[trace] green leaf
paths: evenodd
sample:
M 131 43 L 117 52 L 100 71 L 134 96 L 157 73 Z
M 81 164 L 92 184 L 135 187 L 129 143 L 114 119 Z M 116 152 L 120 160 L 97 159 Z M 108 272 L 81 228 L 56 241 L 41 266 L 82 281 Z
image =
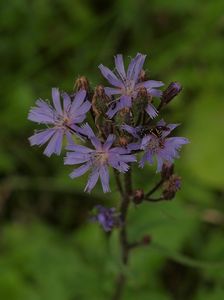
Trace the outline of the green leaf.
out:
M 187 134 L 191 142 L 191 144 L 186 147 L 185 155 L 182 159 L 190 173 L 197 177 L 206 184 L 211 187 L 217 187 L 215 188 L 223 187 L 224 183 L 223 160 L 224 138 L 224 119 L 223 115 L 224 109 L 224 103 L 217 94 L 208 94 L 197 100 L 189 117 L 188 127 L 186 129 Z

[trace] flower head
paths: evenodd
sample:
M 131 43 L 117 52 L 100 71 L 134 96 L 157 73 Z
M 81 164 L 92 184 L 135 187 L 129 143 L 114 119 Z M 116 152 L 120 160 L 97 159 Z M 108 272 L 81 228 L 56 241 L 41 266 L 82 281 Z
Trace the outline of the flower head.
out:
M 107 208 L 103 206 L 99 205 L 98 205 L 95 207 L 97 211 L 97 214 L 90 219 L 94 222 L 98 222 L 103 228 L 106 232 L 107 232 L 111 231 L 114 227 L 119 226 L 121 222 L 119 216 L 116 212 L 115 208 Z
M 108 167 L 110 166 L 116 169 L 120 172 L 124 173 L 128 171 L 129 167 L 128 163 L 137 161 L 136 160 L 135 156 L 130 154 L 130 151 L 121 147 L 112 147 L 113 144 L 116 138 L 114 135 L 110 134 L 105 142 L 103 143 L 97 138 L 87 123 L 83 128 L 84 132 L 89 138 L 91 142 L 95 149 L 92 149 L 85 146 L 71 144 L 66 148 L 71 152 L 68 152 L 65 158 L 65 164 L 69 165 L 84 164 L 77 168 L 70 174 L 71 178 L 75 178 L 81 176 L 89 170 L 91 171 L 85 190 L 86 191 L 90 192 L 96 184 L 100 176 L 102 187 L 104 192 L 110 192 L 109 183 L 109 171 Z
M 179 124 L 167 124 L 167 126 L 163 120 L 157 123 L 158 128 L 161 128 L 158 135 L 157 132 L 152 132 L 143 137 L 141 144 L 140 149 L 144 150 L 144 154 L 140 162 L 140 167 L 143 167 L 147 160 L 152 165 L 154 156 L 157 160 L 157 172 L 160 172 L 162 169 L 163 163 L 167 161 L 171 163 L 175 160 L 174 159 L 179 157 L 179 152 L 182 146 L 183 145 L 189 143 L 189 139 L 182 137 L 167 137 L 173 129 L 175 129 Z
M 76 132 L 78 136 L 82 131 L 76 124 L 83 122 L 85 118 L 87 113 L 91 106 L 90 102 L 86 100 L 86 91 L 83 90 L 76 93 L 73 102 L 67 93 L 62 93 L 63 103 L 63 108 L 60 100 L 60 94 L 58 88 L 52 88 L 52 94 L 53 106 L 47 102 L 43 100 L 36 100 L 36 106 L 31 109 L 28 116 L 28 119 L 35 122 L 47 125 L 48 127 L 47 129 L 41 130 L 29 138 L 31 145 L 38 145 L 40 146 L 48 142 L 48 144 L 44 152 L 45 155 L 50 156 L 54 153 L 58 155 L 61 153 L 62 144 L 63 136 L 66 134 L 67 140 L 71 141 L 71 131 Z
M 163 93 L 157 89 L 155 89 L 164 85 L 161 81 L 150 80 L 144 81 L 140 81 L 140 76 L 146 56 L 139 53 L 131 61 L 126 72 L 124 67 L 123 56 L 119 53 L 115 58 L 115 72 L 113 72 L 108 68 L 101 64 L 99 67 L 102 74 L 108 81 L 108 82 L 115 87 L 106 87 L 105 89 L 107 96 L 114 96 L 116 100 L 112 101 L 112 102 L 107 114 L 111 118 L 120 110 L 126 107 L 130 108 L 132 104 L 132 100 L 135 100 L 141 87 L 145 87 L 150 96 L 160 97 Z M 146 108 L 147 113 L 153 118 L 158 114 L 154 106 L 149 102 Z

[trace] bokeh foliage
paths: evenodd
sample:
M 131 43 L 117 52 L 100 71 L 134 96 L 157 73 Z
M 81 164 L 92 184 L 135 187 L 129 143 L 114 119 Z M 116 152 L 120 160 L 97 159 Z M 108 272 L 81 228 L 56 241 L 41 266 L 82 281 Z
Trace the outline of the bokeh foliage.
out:
M 224 296 L 224 188 L 223 154 L 224 146 L 224 89 L 223 78 L 224 54 L 224 4 L 223 0 L 181 0 L 177 1 L 155 0 L 118 0 L 114 1 L 92 0 L 33 0 L 0 1 L 0 28 L 1 32 L 0 49 L 1 64 L 0 113 L 0 202 L 1 224 L 0 249 L 0 298 L 10 300 L 108 299 L 113 289 L 112 282 L 120 265 L 115 232 L 109 240 L 94 224 L 86 224 L 89 209 L 96 203 L 117 204 L 118 194 L 103 196 L 99 188 L 90 195 L 84 195 L 82 191 L 86 178 L 71 181 L 67 176 L 70 170 L 64 167 L 61 158 L 55 157 L 50 160 L 42 156 L 42 149 L 30 149 L 27 138 L 35 127 L 27 121 L 27 112 L 37 97 L 50 98 L 51 86 L 57 86 L 64 90 L 72 90 L 76 75 L 87 75 L 94 86 L 101 77 L 97 68 L 101 62 L 111 67 L 113 55 L 120 52 L 133 57 L 138 51 L 148 55 L 146 65 L 151 78 L 167 82 L 178 80 L 185 86 L 182 94 L 163 113 L 165 120 L 184 124 L 176 133 L 189 137 L 192 143 L 187 146 L 177 164 L 177 170 L 183 178 L 183 188 L 173 202 L 141 206 L 136 210 L 133 206 L 130 218 L 130 236 L 133 240 L 147 233 L 151 234 L 153 239 L 151 247 L 135 249 L 128 274 L 129 282 L 124 299 L 188 300 L 222 300 Z M 151 168 L 143 171 L 136 170 L 135 177 L 136 187 L 149 187 L 157 180 Z M 148 178 L 148 182 L 142 182 L 142 178 Z

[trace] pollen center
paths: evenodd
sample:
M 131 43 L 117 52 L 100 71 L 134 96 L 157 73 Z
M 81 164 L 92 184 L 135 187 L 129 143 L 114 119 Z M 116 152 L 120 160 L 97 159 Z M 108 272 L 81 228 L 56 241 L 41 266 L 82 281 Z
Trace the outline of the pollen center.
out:
M 104 152 L 103 151 L 100 155 L 100 162 L 102 165 L 106 163 L 107 163 L 108 159 L 108 153 Z
M 134 82 L 132 81 L 126 81 L 125 84 L 125 86 L 122 90 L 122 94 L 129 96 L 131 96 L 133 94 L 134 88 Z
M 150 140 L 147 146 L 148 149 L 154 153 L 157 153 L 159 149 L 163 149 L 164 147 L 164 140 L 160 138 L 156 137 L 153 136 Z
M 94 164 L 99 166 L 104 165 L 108 162 L 108 158 L 109 156 L 107 152 L 101 151 L 97 151 L 94 155 L 93 162 Z
M 71 124 L 70 125 L 70 120 L 68 116 L 66 114 L 64 115 L 57 116 L 57 118 L 56 123 L 55 121 L 57 127 L 64 128 L 66 128 L 66 126 L 70 126 Z

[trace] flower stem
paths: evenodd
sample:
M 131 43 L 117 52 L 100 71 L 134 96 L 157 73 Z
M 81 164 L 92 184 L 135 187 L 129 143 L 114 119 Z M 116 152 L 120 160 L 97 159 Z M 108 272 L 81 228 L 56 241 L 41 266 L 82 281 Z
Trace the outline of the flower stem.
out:
M 147 194 L 144 196 L 147 198 L 153 194 L 163 183 L 163 179 L 161 179 Z
M 157 202 L 161 201 L 166 200 L 162 195 L 161 197 L 155 198 L 144 198 L 144 201 L 153 202 Z
M 118 190 L 120 193 L 123 198 L 124 193 L 122 184 L 120 178 L 119 173 L 115 170 L 114 169 L 114 174 Z
M 121 256 L 122 262 L 124 266 L 127 266 L 128 262 L 129 255 L 129 251 L 130 249 L 127 236 L 126 219 L 132 191 L 131 168 L 124 176 L 124 191 L 123 195 L 121 192 L 121 200 L 120 213 L 122 224 L 122 226 L 120 230 L 120 236 Z M 126 277 L 123 271 L 120 271 L 117 278 L 116 283 L 114 295 L 113 294 L 112 300 L 119 300 L 121 299 L 126 280 Z

